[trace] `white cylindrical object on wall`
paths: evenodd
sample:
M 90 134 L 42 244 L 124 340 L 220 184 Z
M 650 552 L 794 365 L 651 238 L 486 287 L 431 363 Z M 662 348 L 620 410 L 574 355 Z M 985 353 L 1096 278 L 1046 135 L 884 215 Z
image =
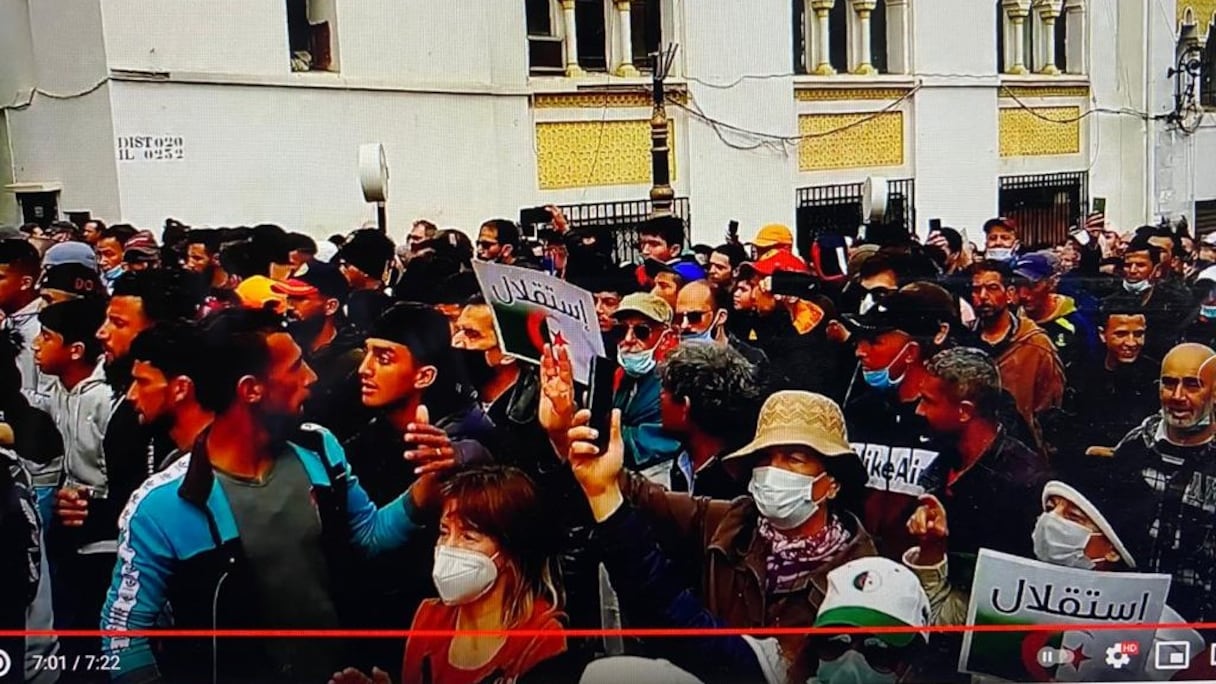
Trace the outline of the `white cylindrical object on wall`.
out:
M 387 194 L 389 174 L 384 148 L 381 143 L 369 143 L 359 146 L 358 159 L 360 185 L 366 202 L 383 202 L 387 200 Z

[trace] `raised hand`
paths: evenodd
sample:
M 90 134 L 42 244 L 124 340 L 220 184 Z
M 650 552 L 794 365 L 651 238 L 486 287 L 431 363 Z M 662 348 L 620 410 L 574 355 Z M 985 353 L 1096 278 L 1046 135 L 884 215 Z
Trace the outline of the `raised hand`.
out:
M 416 465 L 414 473 L 419 476 L 409 490 L 415 506 L 422 510 L 437 506 L 439 501 L 439 486 L 441 477 L 456 466 L 455 451 L 448 436 L 440 429 L 430 424 L 429 412 L 425 405 L 420 405 L 416 412 L 414 422 L 408 424 L 405 441 L 415 448 L 405 451 L 404 458 Z
M 575 404 L 573 370 L 567 347 L 563 345 L 553 346 L 546 343 L 541 360 L 541 395 L 539 403 L 538 419 L 542 427 L 549 433 L 563 433 L 568 430 L 572 422 L 576 408 Z
M 910 534 L 916 537 L 920 548 L 917 563 L 923 565 L 935 565 L 945 557 L 947 539 L 949 535 L 946 510 L 937 497 L 926 494 L 920 497 L 920 504 L 907 522 L 907 528 Z
M 612 410 L 610 421 L 610 435 L 606 450 L 602 451 L 595 443 L 599 436 L 598 430 L 590 425 L 591 414 L 589 410 L 581 410 L 575 415 L 573 426 L 568 432 L 570 466 L 598 521 L 605 519 L 622 499 L 619 480 L 624 460 L 624 444 L 621 434 L 621 410 Z

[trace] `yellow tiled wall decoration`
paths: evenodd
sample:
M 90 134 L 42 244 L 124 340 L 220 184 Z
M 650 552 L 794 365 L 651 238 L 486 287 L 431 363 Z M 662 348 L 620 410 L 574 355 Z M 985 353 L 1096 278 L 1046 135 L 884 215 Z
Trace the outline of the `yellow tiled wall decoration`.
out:
M 1080 107 L 1041 107 L 1030 110 L 1019 108 L 1001 108 L 999 116 L 1000 157 L 1064 155 L 1081 153 L 1080 122 L 1076 119 L 1081 113 Z
M 1177 21 L 1179 27 L 1187 22 L 1187 15 L 1189 11 L 1196 26 L 1196 31 L 1201 37 L 1209 32 L 1209 25 L 1216 20 L 1216 0 L 1178 0 L 1176 5 Z
M 840 101 L 863 100 L 896 100 L 908 94 L 908 88 L 803 88 L 795 90 L 795 101 Z
M 866 167 L 899 166 L 904 165 L 904 118 L 902 112 L 886 112 L 878 114 L 804 114 L 799 117 L 799 133 L 804 136 L 799 143 L 799 167 L 801 171 L 811 171 Z M 819 135 L 830 131 L 836 131 L 826 135 Z
M 546 190 L 593 186 L 630 185 L 650 184 L 651 180 L 651 130 L 649 120 L 623 121 L 540 122 L 536 124 L 537 173 L 539 189 Z M 672 182 L 676 179 L 675 149 L 676 137 L 674 126 L 669 122 L 669 154 Z

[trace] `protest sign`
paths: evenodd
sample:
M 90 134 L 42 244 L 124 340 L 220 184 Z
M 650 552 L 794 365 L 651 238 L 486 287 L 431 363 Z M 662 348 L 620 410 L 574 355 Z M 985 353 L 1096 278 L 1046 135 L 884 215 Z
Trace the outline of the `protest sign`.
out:
M 921 475 L 939 456 L 939 452 L 935 450 L 897 447 L 881 444 L 855 442 L 850 445 L 861 459 L 869 476 L 867 486 L 872 489 L 916 496 L 922 495 L 926 491 L 919 483 Z
M 492 308 L 499 344 L 503 352 L 532 363 L 539 363 L 544 344 L 564 344 L 568 346 L 575 380 L 586 385 L 590 381 L 592 357 L 604 356 L 603 339 L 598 325 L 593 295 L 551 275 L 527 269 L 486 262 L 474 262 L 473 268 L 485 300 Z
M 1170 575 L 1078 570 L 982 549 L 977 560 L 968 613 L 967 625 L 1057 625 L 1075 627 L 1058 631 L 965 633 L 958 670 L 1013 681 L 1098 681 L 1143 679 L 1151 655 L 1153 630 L 1085 630 L 1084 625 L 1148 624 L 1160 622 L 1171 581 Z M 1116 670 L 1107 664 L 1107 649 L 1125 642 L 1139 643 L 1139 651 Z M 1064 656 L 1045 660 L 1040 656 L 1044 648 Z

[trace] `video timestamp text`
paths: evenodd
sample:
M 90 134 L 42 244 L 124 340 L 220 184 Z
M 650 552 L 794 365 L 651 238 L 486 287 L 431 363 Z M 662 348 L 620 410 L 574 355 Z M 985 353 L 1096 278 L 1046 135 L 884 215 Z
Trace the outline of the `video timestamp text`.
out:
M 81 672 L 109 672 L 118 671 L 120 662 L 119 657 L 114 655 L 77 655 L 73 656 L 61 655 L 49 656 L 33 655 L 34 667 L 36 671 Z

